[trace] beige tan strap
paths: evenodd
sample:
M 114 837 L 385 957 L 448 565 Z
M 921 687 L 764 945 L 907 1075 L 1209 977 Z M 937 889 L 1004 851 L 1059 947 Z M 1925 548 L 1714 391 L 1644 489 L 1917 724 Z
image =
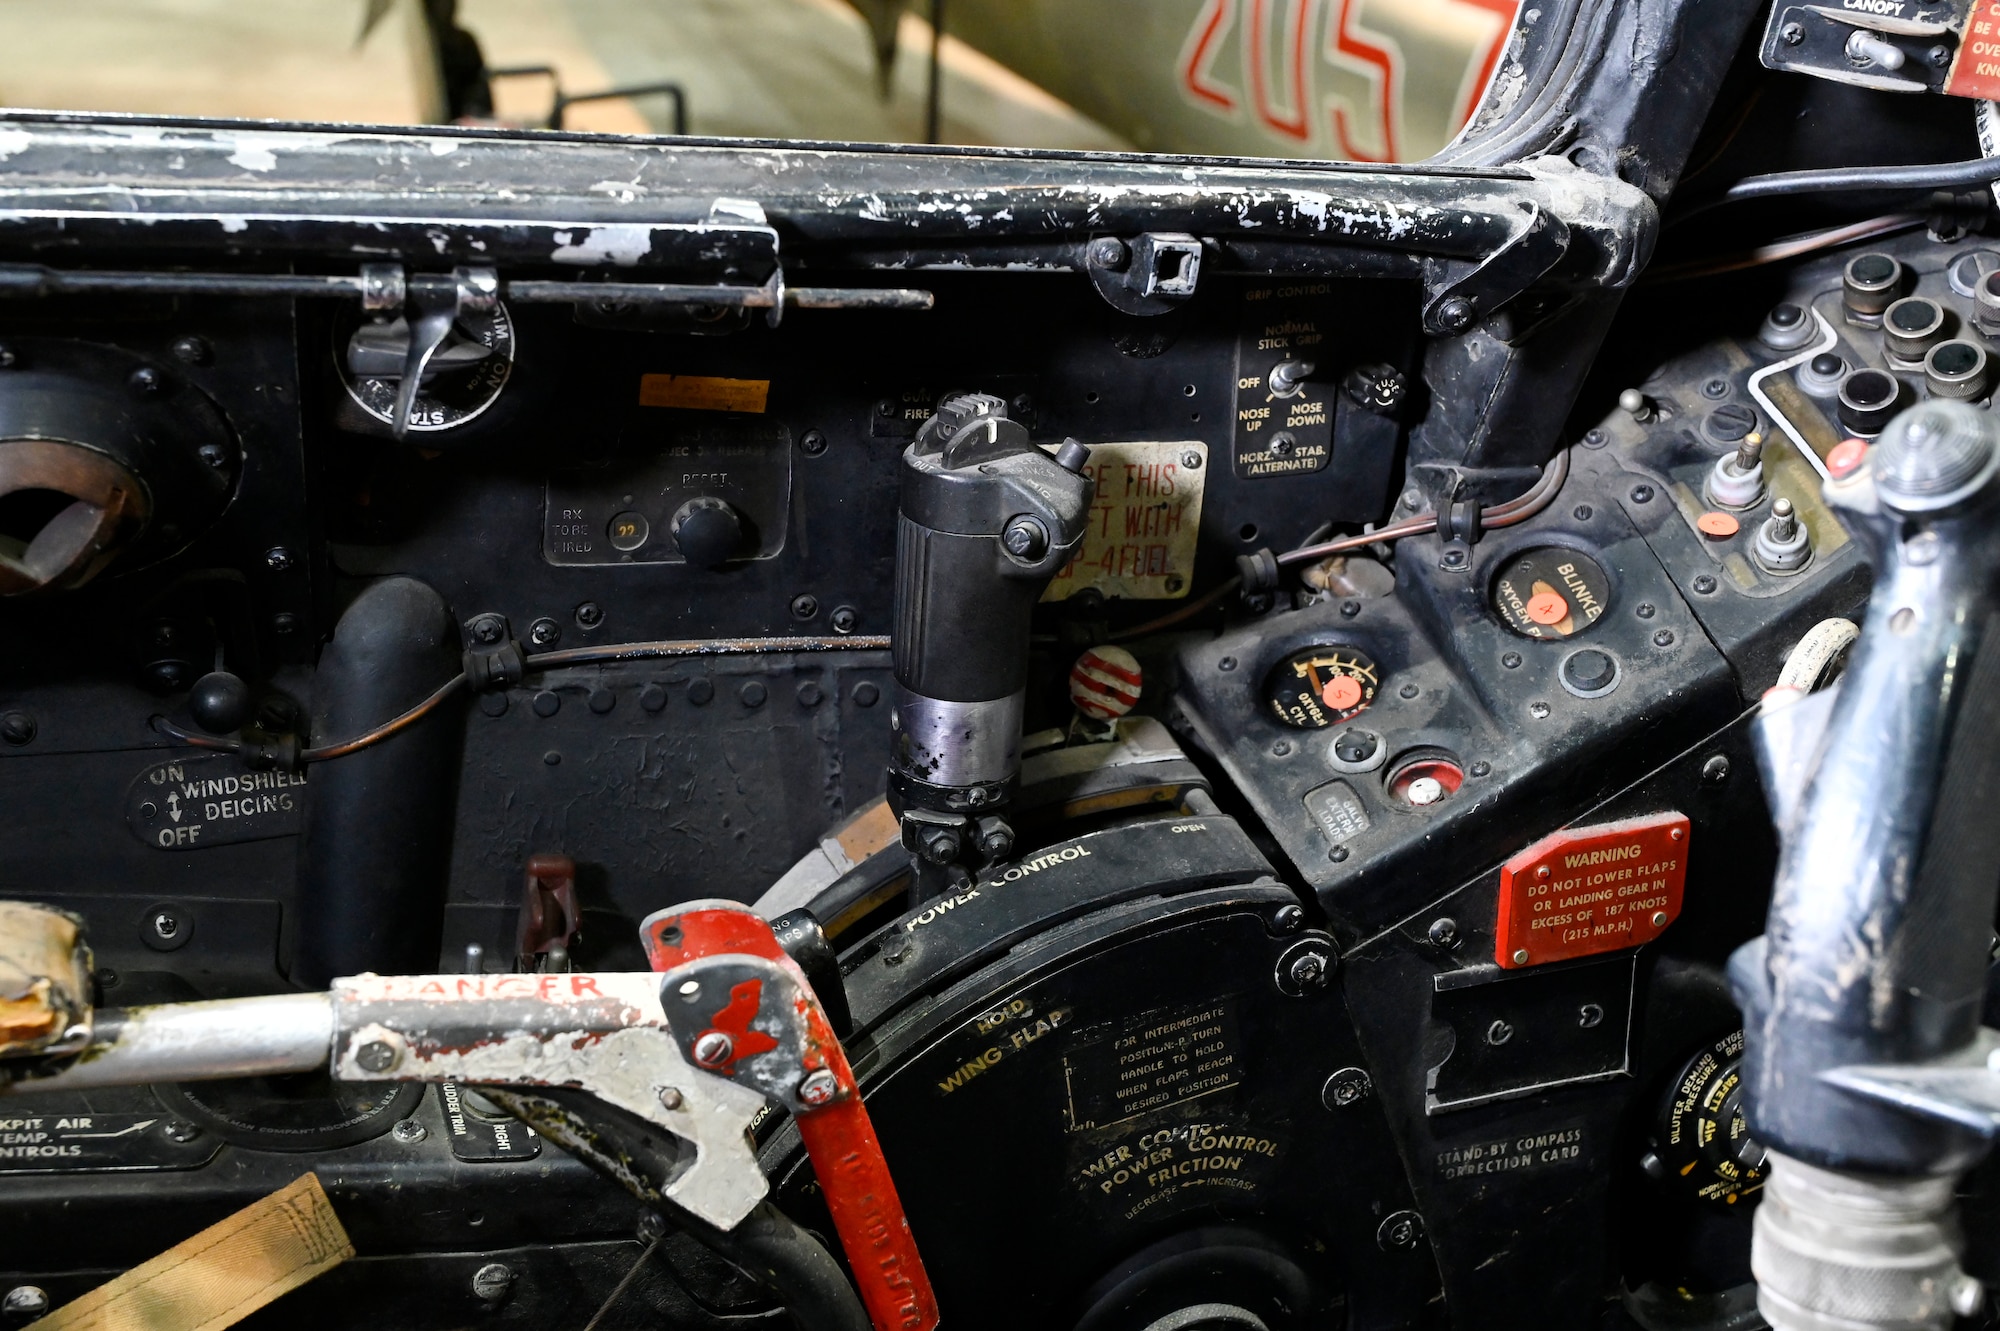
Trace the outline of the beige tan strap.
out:
M 284 1188 L 239 1211 L 150 1260 L 30 1324 L 24 1331 L 220 1331 L 354 1255 L 353 1247 L 315 1174 L 308 1173 Z

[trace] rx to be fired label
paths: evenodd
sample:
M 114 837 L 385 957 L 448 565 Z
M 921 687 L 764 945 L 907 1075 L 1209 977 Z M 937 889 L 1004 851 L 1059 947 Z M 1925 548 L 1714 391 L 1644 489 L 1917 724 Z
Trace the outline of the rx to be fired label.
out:
M 1690 823 L 1683 814 L 1667 812 L 1590 827 L 1567 829 L 1543 839 L 1508 862 L 1502 869 L 1496 932 L 1496 961 L 1501 967 L 1516 968 L 1631 947 L 1654 940 L 1678 915 L 1682 906 Z

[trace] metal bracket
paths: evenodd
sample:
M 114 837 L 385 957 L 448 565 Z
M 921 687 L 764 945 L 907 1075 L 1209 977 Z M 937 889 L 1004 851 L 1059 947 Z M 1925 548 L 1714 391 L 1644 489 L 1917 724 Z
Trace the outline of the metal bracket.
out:
M 1189 300 L 1198 289 L 1203 249 L 1202 240 L 1189 233 L 1148 233 L 1137 235 L 1129 244 L 1114 237 L 1100 237 L 1085 244 L 1085 267 L 1101 297 L 1121 312 L 1140 316 L 1164 314 Z
M 1515 236 L 1476 264 L 1458 260 L 1430 260 L 1426 265 L 1426 296 L 1422 320 L 1426 332 L 1434 336 L 1458 336 L 1512 300 L 1552 269 L 1568 253 L 1570 237 L 1568 226 L 1544 208 L 1530 204 L 1522 226 Z
M 725 1231 L 742 1221 L 769 1190 L 746 1134 L 766 1104 L 758 1090 L 699 1070 L 684 1059 L 662 1012 L 656 976 L 648 973 L 496 974 L 492 975 L 362 976 L 333 982 L 333 1075 L 348 1081 L 454 1081 L 466 1084 L 578 1088 L 689 1143 L 692 1159 L 664 1188 L 669 1200 Z
M 1984 1027 L 1973 1043 L 1945 1060 L 1909 1065 L 1866 1065 L 1837 1068 L 1819 1074 L 1825 1082 L 1860 1097 L 1889 1105 L 1918 1117 L 1953 1124 L 1988 1140 L 2000 1138 L 2000 1032 Z

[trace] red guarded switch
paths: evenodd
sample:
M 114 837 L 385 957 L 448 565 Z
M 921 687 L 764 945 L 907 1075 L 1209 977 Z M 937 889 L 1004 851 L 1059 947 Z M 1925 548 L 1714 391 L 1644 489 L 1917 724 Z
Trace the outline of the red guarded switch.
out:
M 1684 890 L 1690 822 L 1683 814 L 1671 811 L 1593 826 L 1565 829 L 1547 837 L 1513 857 L 1501 870 L 1495 959 L 1502 968 L 1519 968 L 1633 947 L 1656 939 L 1680 914 Z

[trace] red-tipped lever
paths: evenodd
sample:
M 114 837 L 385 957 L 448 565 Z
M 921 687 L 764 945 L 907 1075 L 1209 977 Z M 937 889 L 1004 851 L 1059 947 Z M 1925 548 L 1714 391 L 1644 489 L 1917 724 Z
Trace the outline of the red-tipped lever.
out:
M 745 909 L 704 905 L 660 912 L 642 923 L 642 939 L 652 971 L 664 973 L 711 956 L 745 955 L 773 962 L 796 981 L 801 998 L 786 1019 L 803 1025 L 802 1088 L 794 1116 L 861 1295 L 876 1331 L 933 1331 L 939 1320 L 935 1297 L 874 1130 L 847 1059 L 801 969 L 782 949 L 766 921 Z M 708 1016 L 709 1029 L 732 1036 L 733 1056 L 710 1071 L 733 1076 L 736 1062 L 770 1050 L 769 1037 L 750 1028 L 764 997 L 762 986 L 753 981 L 733 986 L 729 1001 Z

